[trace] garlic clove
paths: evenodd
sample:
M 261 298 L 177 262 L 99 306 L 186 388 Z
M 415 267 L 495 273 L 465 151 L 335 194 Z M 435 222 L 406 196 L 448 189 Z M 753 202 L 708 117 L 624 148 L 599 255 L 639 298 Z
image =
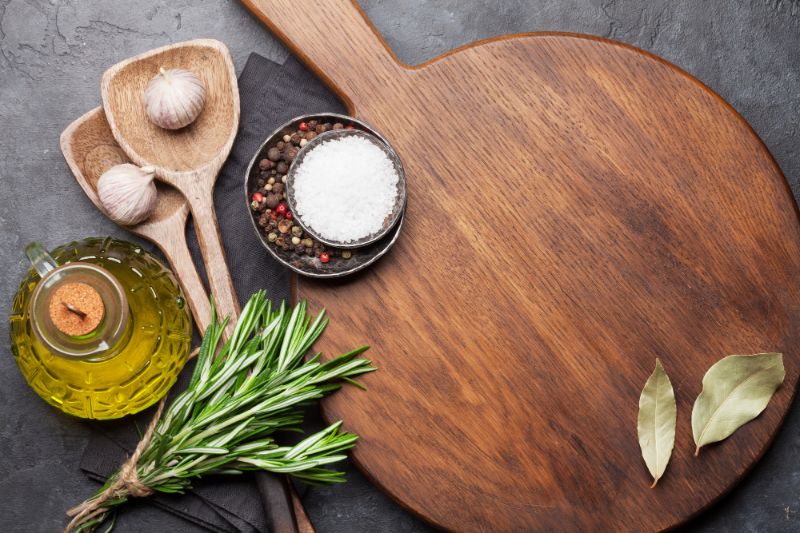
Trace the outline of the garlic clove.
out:
M 154 182 L 155 172 L 153 167 L 145 167 L 141 168 L 132 164 L 121 164 L 110 168 L 101 175 L 97 183 L 97 191 L 101 204 L 109 217 L 116 222 L 123 225 L 135 225 L 147 219 L 155 209 L 157 198 L 157 190 Z
M 184 127 L 192 123 L 199 115 L 204 107 L 205 99 L 205 86 L 198 76 L 192 72 L 184 69 L 162 69 L 149 83 L 144 94 L 144 101 L 146 113 L 151 121 L 160 127 L 172 130 Z

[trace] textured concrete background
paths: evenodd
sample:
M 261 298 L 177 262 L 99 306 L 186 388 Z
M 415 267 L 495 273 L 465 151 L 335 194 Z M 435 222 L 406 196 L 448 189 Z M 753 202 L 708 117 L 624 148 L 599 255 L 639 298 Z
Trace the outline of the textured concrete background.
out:
M 58 135 L 68 123 L 99 103 L 99 79 L 105 68 L 120 60 L 159 45 L 199 37 L 214 37 L 227 43 L 240 70 L 251 51 L 280 62 L 288 52 L 235 1 L 168 0 L 0 0 L 0 273 L 0 306 L 5 312 L 26 266 L 21 251 L 26 242 L 38 238 L 50 247 L 91 234 L 107 234 L 133 239 L 98 214 L 73 181 L 58 149 Z M 586 0 L 515 1 L 472 0 L 366 0 L 361 4 L 402 60 L 412 63 L 424 61 L 459 45 L 489 36 L 522 31 L 555 30 L 587 33 L 619 39 L 653 52 L 691 72 L 727 99 L 750 122 L 772 152 L 798 195 L 800 172 L 800 3 L 796 0 Z M 8 351 L 0 340 L 0 531 L 58 531 L 64 526 L 64 510 L 97 488 L 76 469 L 87 436 L 84 425 L 48 407 L 26 386 Z M 692 531 L 800 531 L 800 411 L 795 407 L 768 454 L 738 488 L 685 529 Z M 306 506 L 319 531 L 426 531 L 426 526 L 396 506 L 353 470 L 346 486 L 308 491 Z M 118 531 L 192 531 L 185 523 L 144 505 L 134 505 L 118 520 Z M 35 416 L 23 416 L 20 405 L 36 404 Z M 7 324 L 0 322 L 0 339 L 7 339 Z

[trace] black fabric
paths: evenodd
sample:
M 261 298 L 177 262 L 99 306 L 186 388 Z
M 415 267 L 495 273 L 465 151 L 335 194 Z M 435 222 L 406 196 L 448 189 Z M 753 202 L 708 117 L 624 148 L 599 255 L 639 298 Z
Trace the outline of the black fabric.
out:
M 229 266 L 237 293 L 242 303 L 256 290 L 265 289 L 272 300 L 278 302 L 289 297 L 289 272 L 272 259 L 255 234 L 244 198 L 244 182 L 246 168 L 258 147 L 278 126 L 297 115 L 320 112 L 344 112 L 343 106 L 311 73 L 291 56 L 282 66 L 255 54 L 251 54 L 239 78 L 241 113 L 239 131 L 230 155 L 218 178 L 215 194 L 215 207 Z M 191 492 L 184 495 L 158 495 L 148 498 L 149 502 L 211 531 L 220 532 L 238 532 L 267 531 L 267 521 L 259 492 L 252 474 L 239 476 L 222 476 L 212 479 L 198 480 Z M 152 415 L 153 408 L 135 416 L 116 421 L 92 423 L 92 435 L 82 458 L 81 467 L 89 477 L 101 481 L 114 472 L 134 448 Z M 205 279 L 199 248 L 190 222 L 187 232 L 190 248 L 196 264 Z M 187 368 L 173 391 L 184 390 L 190 372 Z

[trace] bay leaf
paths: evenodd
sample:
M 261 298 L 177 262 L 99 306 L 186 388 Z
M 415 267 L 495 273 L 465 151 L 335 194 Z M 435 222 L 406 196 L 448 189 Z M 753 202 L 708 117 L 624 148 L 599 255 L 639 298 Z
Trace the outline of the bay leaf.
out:
M 643 458 L 654 480 L 651 488 L 655 487 L 658 481 L 664 473 L 672 453 L 675 439 L 676 417 L 676 405 L 673 387 L 659 359 L 656 359 L 655 369 L 646 382 L 642 391 L 639 402 L 638 427 L 638 437 Z
M 700 448 L 708 444 L 720 441 L 728 437 L 741 426 L 757 417 L 766 407 L 777 388 L 782 384 L 785 375 L 782 353 L 762 353 L 751 355 L 730 355 L 717 362 L 708 370 L 703 379 L 703 389 L 695 401 L 692 413 L 692 423 L 693 435 L 696 446 L 695 455 L 699 455 Z

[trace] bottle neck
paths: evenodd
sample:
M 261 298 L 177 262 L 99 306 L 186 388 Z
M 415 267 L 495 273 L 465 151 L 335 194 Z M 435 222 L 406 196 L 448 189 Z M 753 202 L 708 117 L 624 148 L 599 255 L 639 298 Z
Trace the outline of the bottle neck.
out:
M 112 274 L 100 267 L 91 263 L 74 262 L 47 271 L 32 295 L 30 313 L 32 328 L 39 339 L 51 353 L 69 359 L 98 361 L 113 357 L 125 343 L 130 334 L 128 302 L 123 288 Z

